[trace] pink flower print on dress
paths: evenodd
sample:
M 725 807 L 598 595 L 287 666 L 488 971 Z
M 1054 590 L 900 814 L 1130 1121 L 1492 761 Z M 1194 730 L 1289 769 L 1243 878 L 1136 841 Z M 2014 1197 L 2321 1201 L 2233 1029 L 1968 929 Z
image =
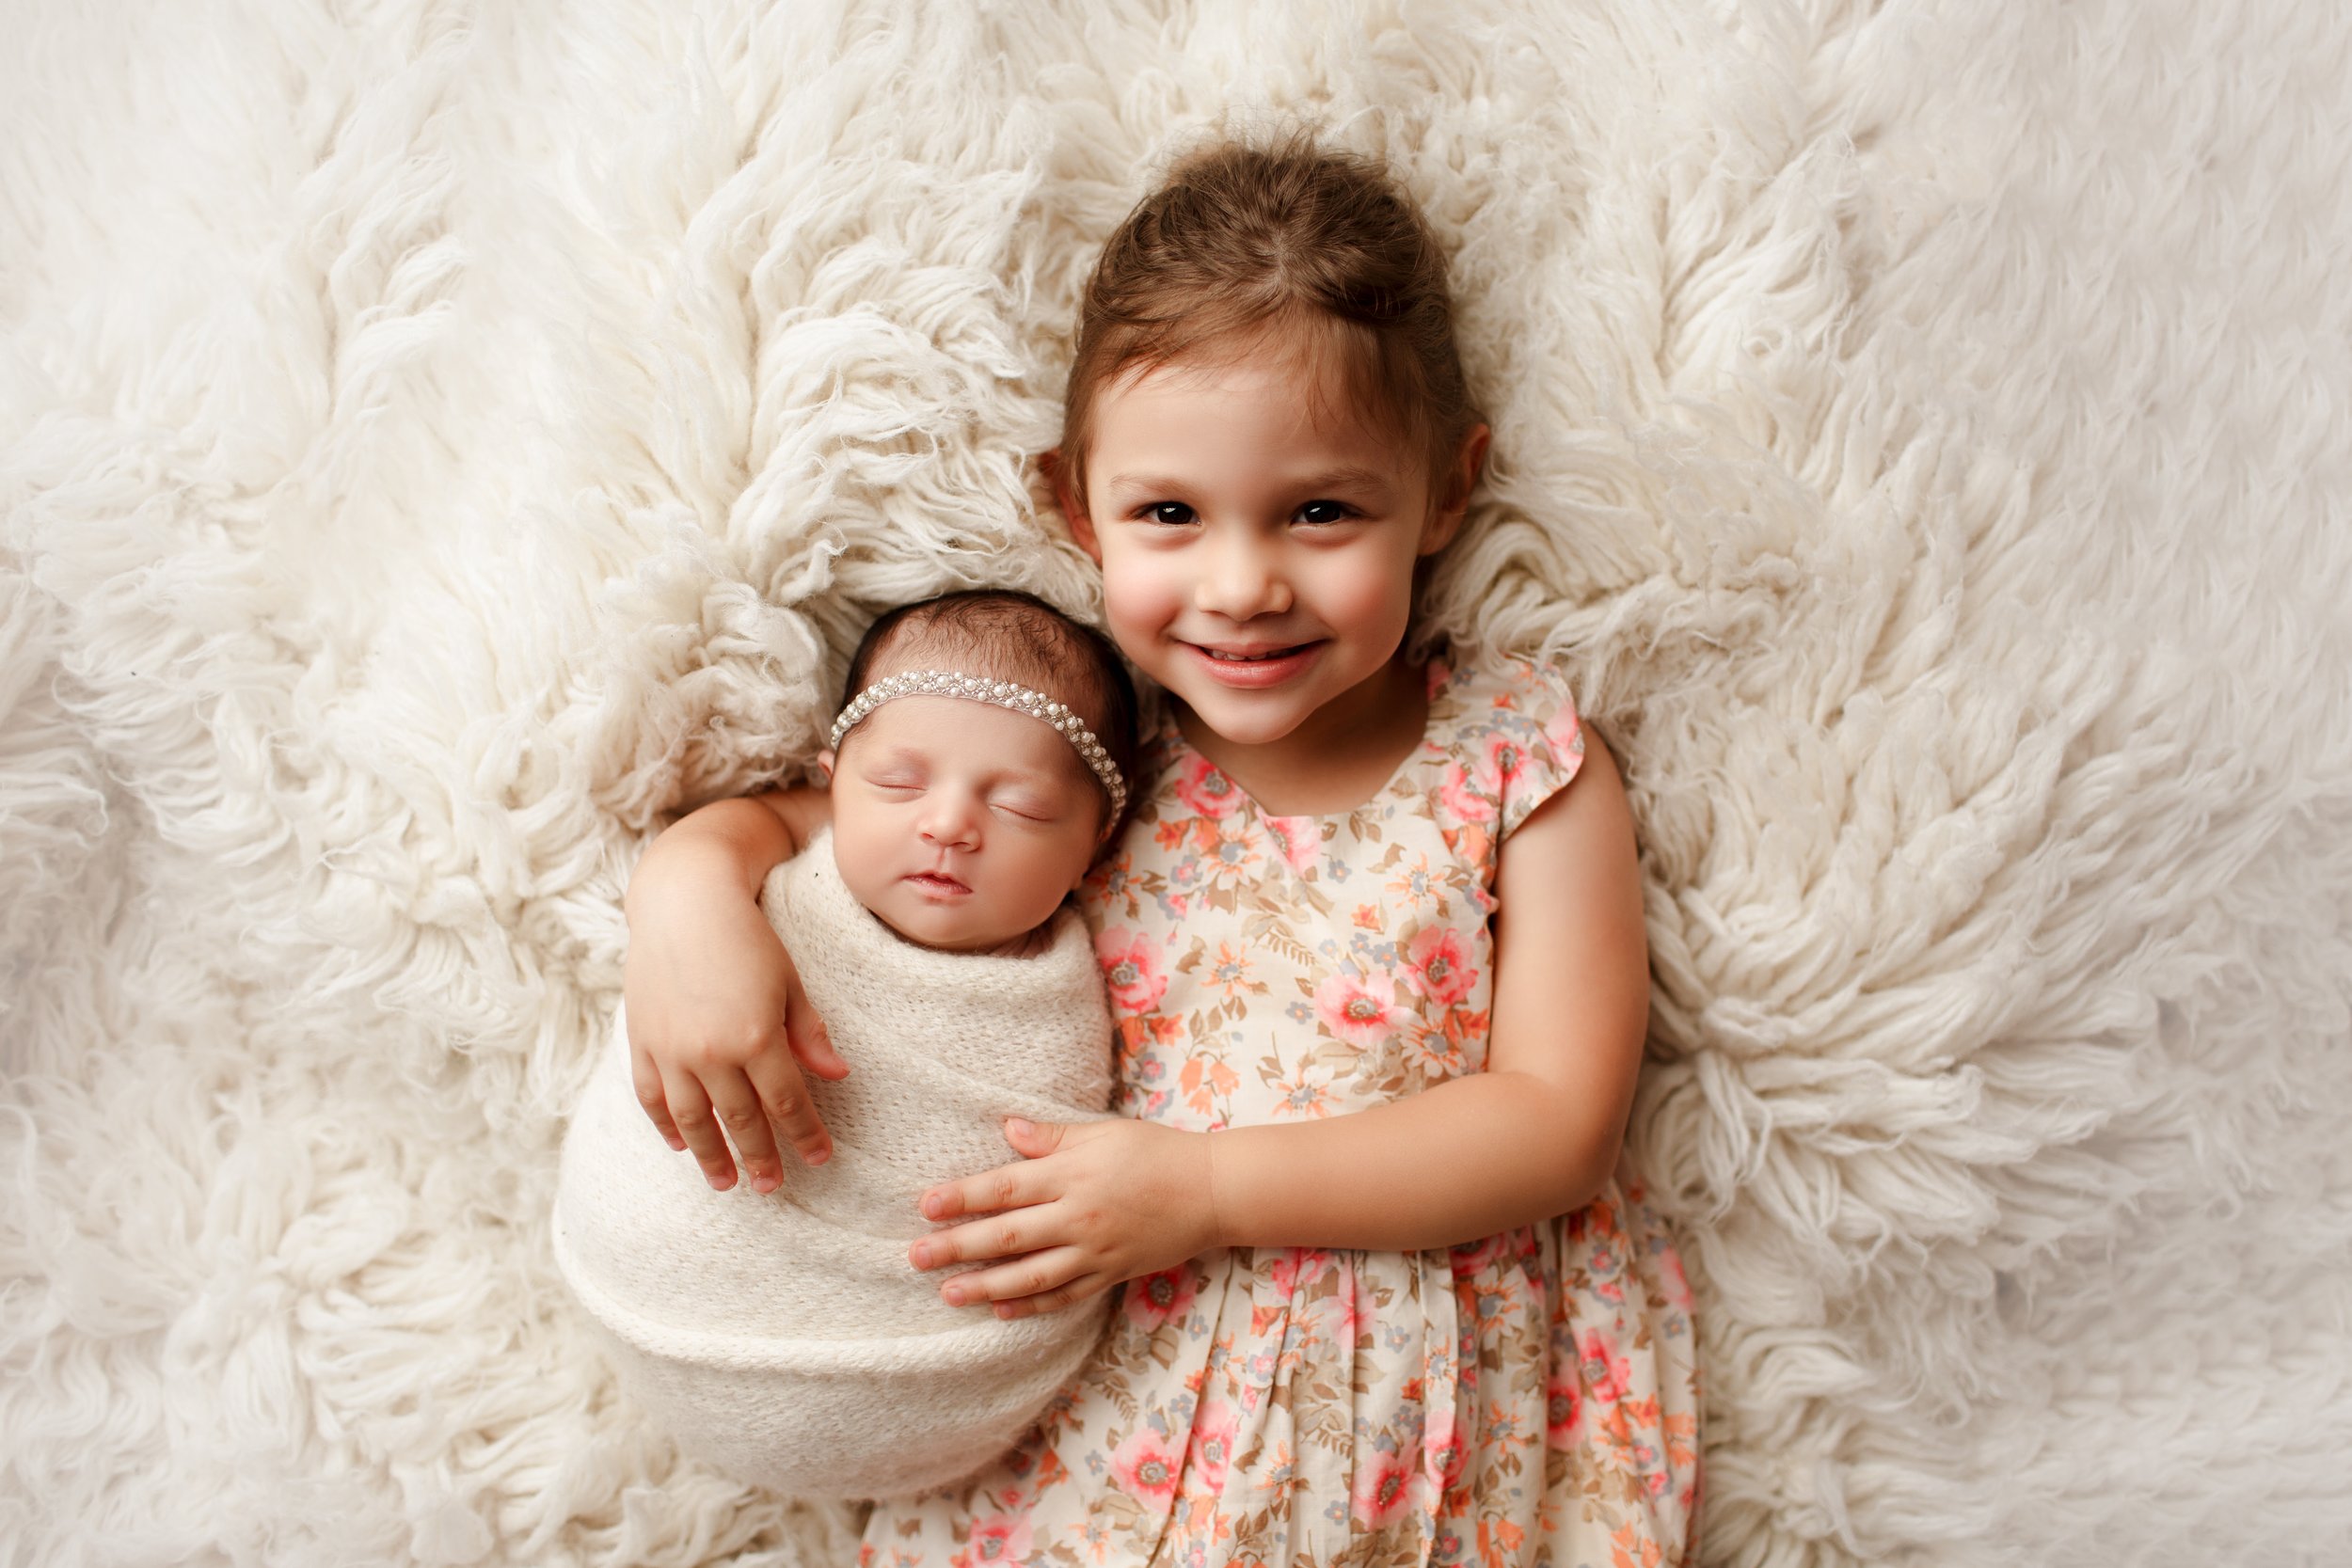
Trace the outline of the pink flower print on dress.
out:
M 1113 1473 L 1121 1487 L 1135 1497 L 1165 1506 L 1173 1499 L 1182 1456 L 1150 1426 L 1140 1427 L 1113 1451 L 1111 1458 Z
M 1565 697 L 1544 724 L 1544 737 L 1554 759 L 1570 777 L 1580 767 L 1585 749 L 1579 715 L 1572 702 Z
M 1472 1243 L 1456 1244 L 1451 1250 L 1451 1267 L 1453 1275 L 1457 1281 L 1473 1275 L 1490 1267 L 1508 1252 L 1508 1237 L 1506 1233 L 1496 1233 Z
M 1156 1006 L 1165 993 L 1168 983 L 1156 946 L 1148 936 L 1120 928 L 1107 928 L 1096 938 L 1098 958 L 1104 968 L 1106 984 L 1116 1006 L 1129 1013 L 1142 1013 Z
M 1348 1352 L 1355 1346 L 1367 1314 L 1364 1303 L 1359 1294 L 1357 1278 L 1352 1273 L 1342 1272 L 1337 1275 L 1335 1291 L 1329 1295 L 1322 1298 L 1313 1306 L 1314 1321 L 1327 1332 L 1329 1342 Z
M 1313 998 L 1316 1014 L 1326 1029 L 1338 1038 L 1366 1049 L 1390 1038 L 1409 1010 L 1397 1006 L 1393 983 L 1384 976 L 1359 977 L 1343 973 L 1332 974 L 1317 987 Z
M 1480 783 L 1488 786 L 1498 798 L 1507 796 L 1526 771 L 1531 760 L 1522 742 L 1516 735 L 1502 734 L 1488 737 L 1480 772 Z
M 1216 1496 L 1221 1492 L 1238 1433 L 1238 1414 L 1232 1406 L 1221 1401 L 1203 1402 L 1194 1422 L 1187 1449 L 1184 1485 L 1188 1494 Z
M 1693 1308 L 1693 1298 L 1680 1257 L 1674 1249 L 1668 1248 L 1661 1253 L 1658 1259 L 1661 1282 L 1668 1303 L 1687 1313 Z
M 1124 1309 L 1129 1319 L 1146 1329 L 1154 1329 L 1184 1313 L 1194 1301 L 1197 1288 L 1188 1265 L 1183 1264 L 1132 1279 L 1124 1290 Z
M 977 1517 L 973 1522 L 965 1555 L 961 1554 L 962 1560 L 974 1565 L 996 1563 L 1012 1564 L 1028 1562 L 1032 1545 L 1031 1528 L 1026 1516 L 1001 1513 Z
M 1332 1260 L 1328 1252 L 1321 1248 L 1294 1246 L 1285 1249 L 1270 1267 L 1269 1274 L 1279 1298 L 1286 1301 L 1295 1296 L 1297 1291 L 1320 1278 L 1330 1268 Z
M 1358 1526 L 1370 1529 L 1381 1528 L 1398 1519 L 1411 1500 L 1411 1469 L 1400 1455 L 1374 1450 L 1366 1445 L 1358 1449 L 1359 1464 L 1352 1488 L 1351 1513 Z
M 1492 820 L 1498 812 L 1491 795 L 1484 793 L 1478 782 L 1473 781 L 1464 767 L 1457 763 L 1449 768 L 1446 779 L 1438 791 L 1438 801 L 1443 813 L 1460 825 Z
M 1173 785 L 1174 792 L 1181 801 L 1198 815 L 1212 818 L 1221 818 L 1233 811 L 1244 797 L 1226 775 L 1204 756 L 1195 755 L 1184 767 Z
M 1423 1471 L 1433 1482 L 1433 1489 L 1440 1496 L 1458 1480 L 1466 1465 L 1467 1451 L 1456 1424 L 1455 1410 L 1450 1402 L 1430 1404 L 1426 1409 L 1423 1441 Z
M 1627 1359 L 1615 1354 L 1615 1348 L 1597 1328 L 1584 1330 L 1579 1343 L 1581 1377 L 1594 1398 L 1606 1404 L 1614 1404 L 1624 1397 L 1631 1378 Z
M 1559 1366 L 1547 1381 L 1547 1440 L 1549 1447 L 1562 1449 L 1574 1449 L 1581 1438 L 1583 1424 L 1583 1402 L 1578 1370 L 1572 1366 Z
M 1407 984 L 1418 993 L 1441 1006 L 1450 1006 L 1463 1000 L 1473 987 L 1481 973 L 1470 962 L 1458 929 L 1450 926 L 1431 926 L 1417 933 L 1408 942 L 1406 953 Z
M 1285 862 L 1293 870 L 1303 873 L 1313 868 L 1321 856 L 1323 846 L 1321 828 L 1313 816 L 1268 816 L 1263 819 Z

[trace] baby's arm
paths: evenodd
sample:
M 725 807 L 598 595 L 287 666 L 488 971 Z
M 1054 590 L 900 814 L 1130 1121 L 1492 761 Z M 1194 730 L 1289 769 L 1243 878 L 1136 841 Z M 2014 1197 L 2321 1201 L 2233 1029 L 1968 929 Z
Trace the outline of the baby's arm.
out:
M 836 1080 L 849 1072 L 809 1009 L 790 960 L 756 901 L 771 867 L 797 852 L 830 816 L 830 798 L 820 789 L 795 789 L 712 802 L 673 824 L 644 851 L 624 896 L 630 935 L 625 964 L 625 999 L 634 1089 L 642 1106 L 675 1149 L 691 1148 L 715 1190 L 732 1187 L 736 1171 L 720 1123 L 732 1132 L 756 1190 L 771 1191 L 781 1178 L 778 1141 L 790 1143 L 808 1164 L 822 1164 L 832 1146 L 806 1091 L 802 1069 Z
M 1505 841 L 1497 872 L 1492 1023 L 1486 1069 L 1368 1111 L 1314 1122 L 1234 1128 L 1210 1135 L 1218 1234 L 1227 1244 L 1342 1246 L 1406 1251 L 1459 1243 L 1577 1210 L 1596 1196 L 1613 1174 L 1628 1121 L 1647 1025 L 1649 989 L 1645 927 L 1632 820 L 1613 760 L 1588 726 L 1585 756 L 1573 786 L 1551 795 Z

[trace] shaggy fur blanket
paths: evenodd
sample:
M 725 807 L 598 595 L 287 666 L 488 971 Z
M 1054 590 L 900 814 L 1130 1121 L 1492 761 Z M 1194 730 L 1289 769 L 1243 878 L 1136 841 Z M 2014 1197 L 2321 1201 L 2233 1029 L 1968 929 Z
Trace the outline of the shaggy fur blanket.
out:
M 1492 473 L 1431 594 L 1436 624 L 1468 642 L 1557 658 L 1623 767 L 1641 832 L 1655 983 L 1650 1061 L 1629 1148 L 1683 1234 L 1705 1336 L 1705 1557 L 1713 1563 L 2341 1562 L 2352 1546 L 2352 638 L 2351 10 L 2283 0 L 1933 6 L 1923 0 L 1379 0 L 604 1 L 18 1 L 0 81 L 0 1560 L 58 1564 L 841 1564 L 844 1525 L 686 1462 L 618 1394 L 554 1272 L 546 1221 L 562 1129 L 620 991 L 628 868 L 673 813 L 805 768 L 850 641 L 876 607 L 961 583 L 1025 585 L 1083 612 L 1097 590 L 1026 461 L 1055 439 L 1075 296 L 1097 245 L 1169 155 L 1218 123 L 1296 112 L 1391 158 L 1454 250 L 1468 362 L 1496 430 Z

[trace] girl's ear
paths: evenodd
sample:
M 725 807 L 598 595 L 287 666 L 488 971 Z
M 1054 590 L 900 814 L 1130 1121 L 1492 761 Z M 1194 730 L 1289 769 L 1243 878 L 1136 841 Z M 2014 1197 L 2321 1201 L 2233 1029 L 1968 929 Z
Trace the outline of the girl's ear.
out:
M 1057 447 L 1041 454 L 1038 460 L 1041 470 L 1051 484 L 1057 502 L 1077 544 L 1099 565 L 1102 560 L 1100 542 L 1084 504 L 1069 482 L 1070 477 L 1061 460 L 1060 449 Z
M 1491 438 L 1490 426 L 1479 422 L 1465 435 L 1453 463 L 1434 486 L 1433 504 L 1418 552 L 1429 556 L 1445 547 L 1460 530 Z

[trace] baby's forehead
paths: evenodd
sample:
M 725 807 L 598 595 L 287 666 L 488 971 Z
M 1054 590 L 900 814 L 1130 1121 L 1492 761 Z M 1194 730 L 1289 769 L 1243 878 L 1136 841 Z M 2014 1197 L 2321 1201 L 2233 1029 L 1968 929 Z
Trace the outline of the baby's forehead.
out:
M 869 749 L 879 757 L 894 757 L 930 764 L 951 763 L 1002 776 L 1040 775 L 1069 783 L 1091 783 L 1091 775 L 1069 740 L 1042 720 L 989 703 L 938 694 L 918 694 L 894 698 L 878 706 L 842 738 L 842 752 Z

